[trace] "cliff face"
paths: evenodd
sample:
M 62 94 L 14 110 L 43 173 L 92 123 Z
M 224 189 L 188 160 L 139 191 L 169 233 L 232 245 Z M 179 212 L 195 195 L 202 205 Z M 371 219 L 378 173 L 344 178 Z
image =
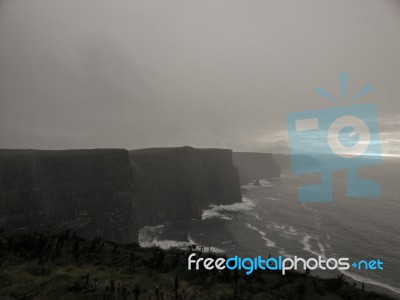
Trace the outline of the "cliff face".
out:
M 256 179 L 271 178 L 280 178 L 281 170 L 271 153 L 240 152 L 233 152 L 233 162 L 237 169 L 240 175 L 240 183 L 243 185 L 255 181 Z
M 189 147 L 165 148 L 129 151 L 118 149 L 71 150 L 61 151 L 9 150 L 0 150 L 0 225 L 15 230 L 23 229 L 47 232 L 55 232 L 69 228 L 86 237 L 102 236 L 104 239 L 122 243 L 130 243 L 137 240 L 137 230 L 142 226 L 201 217 L 202 210 L 212 204 L 228 204 L 242 201 L 238 173 L 232 162 L 232 151 L 223 149 L 196 149 Z
M 229 204 L 241 201 L 240 185 L 237 171 L 232 163 L 232 151 L 223 149 L 196 149 L 189 147 L 180 147 L 178 148 L 166 148 L 146 149 L 130 151 L 130 158 L 133 176 L 139 196 L 137 205 L 140 212 L 140 219 L 142 224 L 159 224 L 165 221 L 181 220 L 201 217 L 201 211 L 212 203 L 217 204 Z
M 132 174 L 129 165 L 129 159 L 127 150 L 111 149 L 94 150 L 39 151 L 29 150 L 0 150 L 0 226 L 5 226 L 12 229 L 26 229 L 52 232 L 70 228 L 83 236 L 90 237 L 100 235 L 107 239 L 127 243 L 131 243 L 137 239 L 137 229 L 134 205 L 134 192 L 132 184 Z
M 313 157 L 309 155 L 296 155 L 278 154 L 274 154 L 274 157 L 281 169 L 283 174 L 293 174 L 292 171 L 292 160 L 294 157 L 297 161 L 296 168 L 299 172 L 300 173 L 304 172 L 305 173 L 312 173 L 311 171 L 315 172 L 315 168 L 319 167 L 320 166 L 320 162 L 316 159 Z

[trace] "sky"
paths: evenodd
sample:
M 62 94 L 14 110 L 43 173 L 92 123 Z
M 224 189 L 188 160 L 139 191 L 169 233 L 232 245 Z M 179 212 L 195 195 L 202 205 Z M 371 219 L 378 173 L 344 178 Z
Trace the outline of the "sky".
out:
M 339 0 L 331 1 L 309 0 L 254 0 L 250 1 L 200 0 L 139 1 L 133 0 L 0 0 L 0 148 L 68 149 L 73 148 L 124 148 L 131 149 L 164 146 L 182 146 L 231 148 L 238 151 L 288 152 L 287 113 L 331 108 L 346 104 L 328 101 L 316 93 L 316 86 L 323 86 L 335 99 L 340 97 L 339 74 L 345 71 L 348 75 L 347 93 L 350 100 L 367 82 L 372 84 L 374 90 L 352 104 L 376 103 L 380 137 L 384 155 L 400 155 L 400 0 Z

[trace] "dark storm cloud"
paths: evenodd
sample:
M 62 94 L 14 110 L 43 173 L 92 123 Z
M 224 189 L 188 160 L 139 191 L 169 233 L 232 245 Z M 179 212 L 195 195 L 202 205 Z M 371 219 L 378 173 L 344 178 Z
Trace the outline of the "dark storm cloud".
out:
M 0 5 L 0 147 L 46 148 L 119 147 L 133 148 L 156 146 L 190 145 L 204 147 L 227 147 L 239 150 L 287 151 L 285 116 L 287 112 L 331 107 L 333 105 L 314 93 L 316 85 L 321 85 L 337 97 L 339 92 L 337 75 L 344 70 L 349 73 L 348 94 L 353 96 L 366 82 L 371 82 L 375 89 L 360 102 L 376 102 L 386 152 L 397 150 L 398 126 L 395 121 L 399 113 L 400 43 L 400 9 L 397 1 L 358 0 L 354 1 L 251 1 L 107 1 L 15 0 Z

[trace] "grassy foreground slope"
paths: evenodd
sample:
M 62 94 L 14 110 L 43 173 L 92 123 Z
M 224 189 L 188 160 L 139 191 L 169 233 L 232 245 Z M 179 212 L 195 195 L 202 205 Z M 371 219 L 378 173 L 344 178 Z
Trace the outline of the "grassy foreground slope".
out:
M 283 276 L 276 272 L 256 272 L 249 276 L 241 272 L 225 271 L 187 271 L 187 257 L 190 250 L 185 251 L 173 249 L 167 251 L 156 248 L 144 249 L 137 245 L 128 245 L 124 246 L 104 241 L 100 237 L 92 240 L 86 240 L 69 231 L 49 236 L 36 233 L 10 233 L 1 229 L 0 234 L 0 299 L 206 299 L 390 299 L 389 297 L 363 291 L 348 284 L 343 276 L 333 279 L 321 279 L 304 274 L 292 273 Z M 202 256 L 214 255 L 204 250 Z

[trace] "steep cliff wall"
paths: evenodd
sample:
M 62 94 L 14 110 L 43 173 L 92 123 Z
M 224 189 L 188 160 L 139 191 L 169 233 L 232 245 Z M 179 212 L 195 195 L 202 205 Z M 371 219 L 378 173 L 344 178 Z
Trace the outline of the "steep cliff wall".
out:
M 24 150 L 0 150 L 0 226 L 15 229 L 25 228 L 52 232 L 70 228 L 87 237 L 102 236 L 106 239 L 126 243 L 134 242 L 137 238 L 137 220 L 134 207 L 134 192 L 128 154 L 127 150 L 111 149 L 46 151 Z
M 246 184 L 252 182 L 257 179 L 268 178 L 275 178 L 280 177 L 281 172 L 280 168 L 271 153 L 240 152 L 233 152 L 233 162 L 237 169 L 239 173 L 241 185 Z
M 201 217 L 202 210 L 212 204 L 229 204 L 241 201 L 240 183 L 237 171 L 232 162 L 232 151 L 223 149 L 195 149 L 188 146 L 178 148 L 163 148 L 128 151 L 119 149 L 73 150 L 59 151 L 11 150 L 0 150 L 0 227 L 4 226 L 10 229 L 23 229 L 53 232 L 71 228 L 82 236 L 91 237 L 99 235 L 108 240 L 124 243 L 136 242 L 138 229 L 142 226 L 161 223 L 165 221 L 175 221 Z
M 139 195 L 138 207 L 142 224 L 158 224 L 165 221 L 183 220 L 193 218 L 200 218 L 202 210 L 212 203 L 219 204 L 228 204 L 242 201 L 238 174 L 232 163 L 232 151 L 224 149 L 196 149 L 189 147 L 180 147 L 178 148 L 161 148 L 145 149 L 130 151 L 130 157 L 133 176 Z

